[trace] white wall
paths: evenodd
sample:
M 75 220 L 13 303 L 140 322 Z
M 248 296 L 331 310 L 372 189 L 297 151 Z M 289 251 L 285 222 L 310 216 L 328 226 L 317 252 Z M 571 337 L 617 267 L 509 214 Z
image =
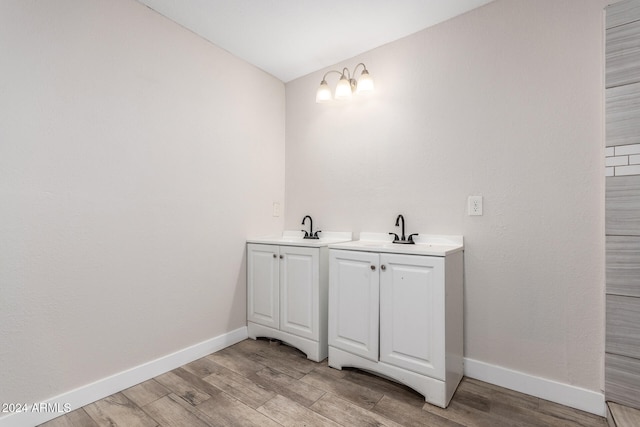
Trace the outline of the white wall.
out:
M 245 325 L 244 237 L 281 231 L 282 220 L 271 216 L 271 201 L 285 201 L 285 128 L 284 84 L 130 0 L 59 0 L 55 2 L 0 1 L 0 402 L 39 401 Z M 466 241 L 466 355 L 470 358 L 593 390 L 602 388 L 604 245 L 604 214 L 602 64 L 602 8 L 609 2 L 499 0 L 484 7 L 331 68 L 367 63 L 377 87 L 374 97 L 345 104 L 317 105 L 313 99 L 324 70 L 286 84 L 286 228 L 297 228 L 303 216 L 310 213 L 319 229 L 392 232 L 396 214 L 405 214 L 408 232 L 464 234 Z M 468 218 L 464 211 L 469 194 L 484 195 L 485 216 Z
M 319 229 L 392 232 L 397 213 L 405 214 L 408 233 L 461 234 L 465 236 L 465 353 L 468 358 L 594 391 L 602 389 L 604 246 L 603 38 L 602 11 L 608 1 L 554 0 L 499 0 L 467 14 L 329 68 L 351 67 L 365 61 L 376 84 L 375 96 L 346 103 L 315 104 L 315 93 L 325 69 L 286 84 L 286 228 L 296 228 L 303 216 L 310 213 Z M 468 195 L 484 196 L 484 217 L 466 216 Z M 336 85 L 336 75 L 331 75 L 330 86 Z
M 282 218 L 271 218 L 271 202 L 284 199 L 284 84 L 174 24 L 139 3 L 129 0 L 67 0 L 47 1 L 2 0 L 0 8 L 0 402 L 37 402 L 238 328 L 245 325 L 244 239 L 249 235 L 281 231 Z

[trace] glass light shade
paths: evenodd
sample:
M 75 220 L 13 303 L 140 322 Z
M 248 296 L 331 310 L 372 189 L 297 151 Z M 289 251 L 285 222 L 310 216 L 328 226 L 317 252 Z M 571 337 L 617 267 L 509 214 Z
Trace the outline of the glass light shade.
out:
M 361 75 L 358 81 L 357 86 L 357 94 L 364 93 L 369 93 L 374 90 L 374 86 L 373 81 L 370 76 L 367 70 L 364 70 Z
M 352 95 L 351 85 L 349 81 L 346 76 L 342 75 L 336 87 L 335 94 L 335 100 L 344 100 L 351 99 Z
M 316 96 L 316 101 L 317 103 L 321 103 L 329 101 L 333 98 L 332 97 L 331 91 L 326 81 L 324 80 L 323 80 L 320 85 L 317 91 Z

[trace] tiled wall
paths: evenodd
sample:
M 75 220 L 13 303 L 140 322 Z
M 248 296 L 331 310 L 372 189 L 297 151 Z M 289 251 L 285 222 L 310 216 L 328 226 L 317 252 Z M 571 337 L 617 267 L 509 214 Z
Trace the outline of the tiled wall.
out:
M 631 175 L 640 175 L 640 144 L 632 144 L 630 145 L 623 145 L 606 148 L 605 167 L 605 176 L 609 177 Z
M 605 218 L 606 246 L 606 298 L 605 399 L 640 409 L 640 310 L 640 196 L 640 0 L 624 0 L 607 7 L 606 52 L 606 145 L 605 160 L 606 182 Z

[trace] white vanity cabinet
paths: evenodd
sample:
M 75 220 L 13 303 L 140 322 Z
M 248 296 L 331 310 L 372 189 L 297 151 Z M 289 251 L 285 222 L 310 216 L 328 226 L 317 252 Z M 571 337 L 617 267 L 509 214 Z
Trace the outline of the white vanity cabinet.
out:
M 329 366 L 340 369 L 349 366 L 379 373 L 411 387 L 424 395 L 427 402 L 443 407 L 447 406 L 463 375 L 463 253 L 460 247 L 427 251 L 426 246 L 400 249 L 387 244 L 380 247 L 354 244 L 332 245 L 329 256 L 330 269 L 329 300 Z M 391 253 L 401 249 L 406 253 Z
M 326 314 L 320 319 L 320 305 L 322 304 L 326 313 L 326 298 L 321 302 L 320 287 L 320 248 L 255 244 L 248 244 L 247 249 L 247 316 L 250 337 L 267 336 L 281 339 L 276 332 L 285 332 L 301 338 L 321 344 L 321 335 L 326 335 L 326 327 L 322 327 L 323 319 L 326 323 Z M 301 349 L 306 352 L 317 353 L 317 351 L 310 351 L 306 342 Z M 295 341 L 295 339 L 282 339 L 286 341 Z M 313 359 L 320 357 L 309 355 Z M 296 342 L 291 344 L 298 347 Z
M 338 233 L 339 237 L 316 240 L 305 240 L 300 237 L 262 238 L 249 240 L 247 244 L 247 324 L 249 338 L 266 337 L 279 339 L 303 351 L 309 359 L 320 362 L 328 355 L 327 339 L 328 259 L 328 244 L 332 242 L 350 240 L 351 232 L 344 236 Z

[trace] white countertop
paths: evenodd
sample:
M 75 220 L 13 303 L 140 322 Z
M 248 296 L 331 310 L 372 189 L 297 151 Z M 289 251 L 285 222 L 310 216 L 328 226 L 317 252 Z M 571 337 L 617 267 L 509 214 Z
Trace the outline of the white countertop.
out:
M 319 233 L 320 237 L 319 239 L 303 239 L 304 233 L 300 231 L 284 231 L 282 235 L 268 236 L 247 239 L 247 243 L 272 244 L 293 246 L 316 247 L 321 247 L 342 242 L 349 242 L 352 238 L 352 232 L 339 232 L 323 231 Z
M 386 233 L 380 233 L 362 232 L 360 235 L 360 240 L 341 243 L 334 243 L 329 245 L 329 249 L 337 249 L 389 253 L 421 255 L 438 256 L 444 256 L 464 250 L 463 236 L 439 235 L 434 235 L 420 234 L 414 238 L 415 244 L 394 244 L 392 236 Z

